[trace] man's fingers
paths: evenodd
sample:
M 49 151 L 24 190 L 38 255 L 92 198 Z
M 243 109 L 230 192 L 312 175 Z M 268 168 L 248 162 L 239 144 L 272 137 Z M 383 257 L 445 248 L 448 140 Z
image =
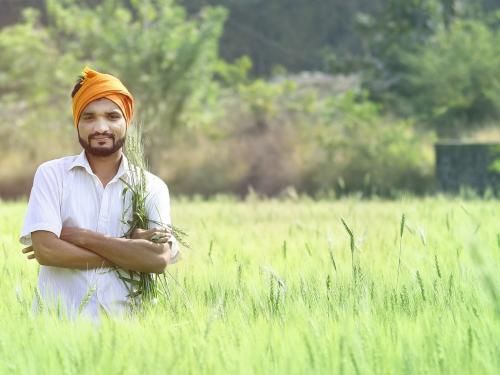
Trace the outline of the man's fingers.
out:
M 27 259 L 36 259 L 34 252 L 34 250 L 32 246 L 27 247 L 22 249 L 22 253 L 27 254 Z
M 151 241 L 158 243 L 166 243 L 170 237 L 170 233 L 166 232 L 155 232 L 150 238 Z
M 151 240 L 151 242 L 162 244 L 167 243 L 168 241 L 168 237 L 163 237 L 161 238 L 155 239 L 157 238 L 155 238 Z
M 159 234 L 168 234 L 170 233 L 170 229 L 161 227 L 157 227 L 157 228 L 150 229 L 153 231 Z
M 162 232 L 154 232 L 153 236 L 163 237 L 167 237 L 170 236 L 170 233 Z
M 163 236 L 165 237 L 162 237 L 156 241 L 154 242 L 159 243 L 163 243 L 161 244 L 168 242 L 169 238 L 168 236 Z
M 136 229 L 135 238 L 147 239 L 149 241 L 165 243 L 171 235 L 171 233 L 170 229 L 161 227 L 155 227 L 157 228 L 153 228 L 145 230 Z
M 148 233 L 152 235 L 161 235 L 161 236 L 170 234 L 171 233 L 169 229 L 164 228 L 160 227 L 156 227 L 158 228 L 153 228 L 148 230 Z
M 25 253 L 33 252 L 34 250 L 32 246 L 30 246 L 22 249 L 22 253 L 27 254 Z

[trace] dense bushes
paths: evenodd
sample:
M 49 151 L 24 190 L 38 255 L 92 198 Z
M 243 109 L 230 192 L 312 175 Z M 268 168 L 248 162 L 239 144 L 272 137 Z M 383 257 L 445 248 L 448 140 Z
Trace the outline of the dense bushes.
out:
M 348 91 L 342 95 L 310 98 L 315 95 L 314 91 L 301 92 L 291 81 L 278 84 L 260 84 L 260 91 L 269 90 L 266 109 L 256 110 L 251 97 L 247 96 L 243 99 L 240 92 L 233 92 L 231 103 L 226 103 L 226 114 L 211 129 L 211 137 L 199 132 L 186 133 L 182 140 L 177 141 L 166 154 L 165 174 L 177 190 L 187 194 L 225 192 L 243 195 L 251 188 L 263 194 L 278 195 L 291 186 L 302 192 L 315 196 L 324 195 L 339 195 L 360 192 L 365 196 L 381 195 L 392 196 L 402 190 L 423 193 L 432 190 L 432 161 L 431 136 L 416 131 L 412 123 L 381 115 L 378 107 L 367 99 L 363 92 Z M 301 116 L 294 115 L 293 107 Z M 261 91 L 255 99 L 264 95 Z M 312 101 L 314 108 L 309 109 Z

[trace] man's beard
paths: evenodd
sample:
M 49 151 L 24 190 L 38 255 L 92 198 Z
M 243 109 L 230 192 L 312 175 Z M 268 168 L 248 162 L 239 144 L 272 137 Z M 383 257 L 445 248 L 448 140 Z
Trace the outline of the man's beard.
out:
M 104 157 L 109 156 L 113 154 L 119 150 L 125 144 L 126 136 L 120 139 L 116 140 L 115 139 L 114 135 L 110 135 L 113 141 L 113 144 L 111 148 L 93 147 L 91 146 L 90 142 L 93 136 L 97 134 L 93 134 L 89 136 L 87 141 L 79 136 L 79 141 L 84 150 L 90 155 Z

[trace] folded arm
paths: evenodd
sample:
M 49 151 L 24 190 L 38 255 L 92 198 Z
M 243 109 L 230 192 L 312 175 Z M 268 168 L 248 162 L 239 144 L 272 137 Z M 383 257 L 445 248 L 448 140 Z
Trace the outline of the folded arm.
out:
M 33 246 L 23 249 L 23 253 L 34 253 L 28 255 L 28 259 L 36 259 L 41 265 L 79 269 L 88 269 L 113 266 L 112 262 L 98 254 L 58 238 L 54 233 L 47 231 L 35 231 L 31 233 L 32 245 Z
M 164 229 L 138 230 L 134 233 L 134 239 L 116 238 L 88 230 L 77 228 L 63 228 L 60 239 L 54 233 L 47 231 L 38 231 L 32 232 L 32 241 L 33 245 L 22 250 L 27 255 L 28 259 L 36 259 L 41 265 L 80 269 L 87 269 L 103 267 L 110 267 L 116 265 L 125 269 L 143 272 L 162 273 L 170 260 L 171 249 L 169 243 L 170 233 Z M 156 237 L 157 244 L 147 239 Z
M 170 259 L 171 250 L 170 245 L 167 239 L 169 235 L 163 230 L 159 229 L 153 234 L 162 241 L 157 243 L 151 241 L 143 238 L 138 238 L 130 239 L 113 237 L 89 230 L 77 228 L 63 228 L 61 235 L 61 239 L 77 246 L 87 249 L 104 258 L 110 261 L 123 269 L 143 272 L 158 273 L 163 273 Z

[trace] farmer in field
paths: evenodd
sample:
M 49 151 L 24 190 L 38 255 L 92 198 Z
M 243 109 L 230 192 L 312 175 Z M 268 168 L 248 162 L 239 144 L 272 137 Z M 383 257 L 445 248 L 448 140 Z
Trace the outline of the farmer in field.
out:
M 46 162 L 39 166 L 36 172 L 20 240 L 27 247 L 22 250 L 29 259 L 36 259 L 40 265 L 38 284 L 40 295 L 34 302 L 34 307 L 60 305 L 70 318 L 82 313 L 98 319 L 101 313 L 117 316 L 127 314 L 131 309 L 130 287 L 117 270 L 142 272 L 147 274 L 164 272 L 167 265 L 175 261 L 179 252 L 177 243 L 170 230 L 170 205 L 168 188 L 162 180 L 149 172 L 145 172 L 146 190 L 145 208 L 149 225 L 143 229 L 135 229 L 127 239 L 123 236 L 130 228 L 130 192 L 123 191 L 132 169 L 122 150 L 134 112 L 134 98 L 118 78 L 86 68 L 74 88 L 72 94 L 74 124 L 83 150 L 79 155 L 64 157 Z

